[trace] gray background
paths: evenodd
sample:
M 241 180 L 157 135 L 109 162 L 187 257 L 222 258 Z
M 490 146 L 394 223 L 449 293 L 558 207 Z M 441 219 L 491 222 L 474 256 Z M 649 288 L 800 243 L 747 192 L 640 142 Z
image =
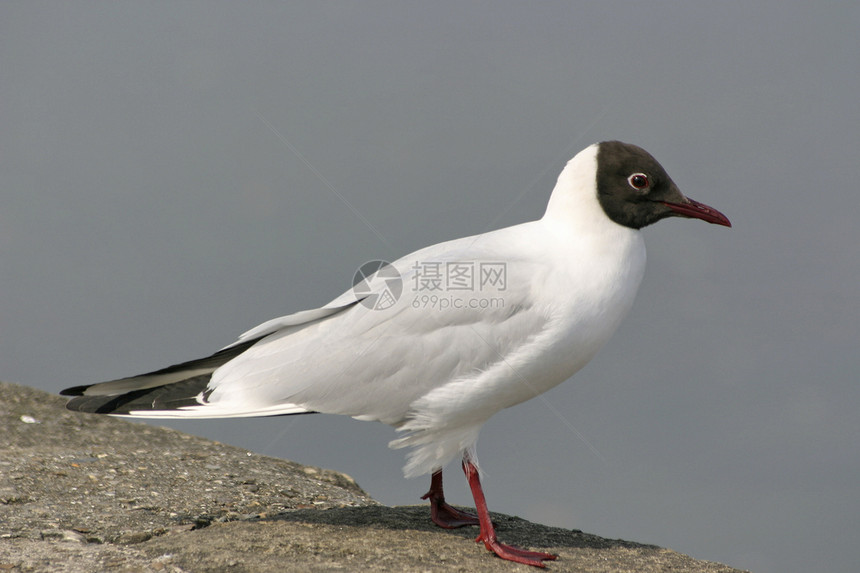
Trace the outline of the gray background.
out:
M 425 245 L 539 217 L 565 160 L 593 141 L 620 138 L 651 150 L 688 195 L 724 211 L 736 226 L 732 229 L 673 219 L 646 230 L 650 261 L 637 303 L 615 338 L 587 368 L 548 395 L 559 416 L 538 399 L 499 414 L 485 426 L 479 446 L 490 508 L 546 523 L 654 544 L 759 572 L 855 571 L 860 521 L 860 389 L 858 383 L 860 111 L 860 6 L 856 3 L 623 2 L 423 2 L 185 3 L 29 2 L 0 4 L 0 378 L 49 390 L 128 375 L 210 353 L 262 320 L 324 303 L 350 286 L 353 270 L 369 259 L 397 257 Z M 268 454 L 346 471 L 377 499 L 389 504 L 416 503 L 430 481 L 401 478 L 402 453 L 386 449 L 395 432 L 385 426 L 324 415 L 284 419 L 184 422 L 174 427 Z M 453 502 L 472 504 L 459 468 L 451 467 L 447 484 Z

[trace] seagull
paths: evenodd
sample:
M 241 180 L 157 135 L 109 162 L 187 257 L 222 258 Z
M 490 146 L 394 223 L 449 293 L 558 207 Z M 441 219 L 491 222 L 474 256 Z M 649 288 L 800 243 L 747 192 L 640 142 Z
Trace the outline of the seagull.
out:
M 432 522 L 444 528 L 479 525 L 478 542 L 502 559 L 539 567 L 557 555 L 513 547 L 497 539 L 482 488 L 475 448 L 480 428 L 494 413 L 544 393 L 578 372 L 605 344 L 630 309 L 644 273 L 646 254 L 641 229 L 667 217 L 693 218 L 731 228 L 730 220 L 719 211 L 684 196 L 663 168 L 645 149 L 617 141 L 605 141 L 588 146 L 565 165 L 541 219 L 430 246 L 363 272 L 355 286 L 324 306 L 272 319 L 242 334 L 236 342 L 208 356 L 137 376 L 63 389 L 69 410 L 138 418 L 223 418 L 329 413 L 392 425 L 401 435 L 388 446 L 410 449 L 404 471 L 406 478 L 431 473 L 431 486 L 423 498 L 429 500 Z M 458 456 L 473 495 L 476 514 L 460 510 L 445 502 L 441 469 Z

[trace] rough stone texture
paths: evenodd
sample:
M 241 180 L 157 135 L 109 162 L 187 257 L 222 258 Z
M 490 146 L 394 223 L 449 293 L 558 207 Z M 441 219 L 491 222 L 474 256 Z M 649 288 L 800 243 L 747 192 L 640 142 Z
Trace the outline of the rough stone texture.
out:
M 29 388 L 0 382 L 0 571 L 127 572 L 397 571 L 534 571 L 531 567 L 501 561 L 471 541 L 477 533 L 473 527 L 449 532 L 431 525 L 426 506 L 384 507 L 367 496 L 350 477 L 340 473 L 278 460 L 171 430 L 105 417 L 66 412 L 62 398 Z M 500 514 L 493 514 L 500 538 L 515 545 L 559 553 L 559 561 L 547 563 L 550 571 L 677 572 L 731 572 L 736 570 L 718 564 L 699 561 L 666 549 L 617 540 L 609 540 L 577 531 L 543 526 Z

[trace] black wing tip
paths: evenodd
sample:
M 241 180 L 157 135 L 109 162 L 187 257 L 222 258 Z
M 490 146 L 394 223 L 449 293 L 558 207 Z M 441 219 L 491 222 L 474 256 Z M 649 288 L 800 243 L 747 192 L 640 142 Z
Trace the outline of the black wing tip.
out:
M 107 384 L 114 384 L 118 382 L 129 382 L 120 390 L 115 387 L 114 395 L 136 390 L 133 382 L 137 379 L 157 377 L 161 375 L 178 373 L 184 370 L 202 368 L 209 368 L 213 371 L 225 363 L 239 355 L 262 339 L 264 337 L 257 337 L 225 348 L 205 358 L 185 362 L 136 376 L 99 383 L 75 386 L 61 390 L 58 395 L 76 397 L 85 396 L 88 389 L 94 386 L 101 386 Z M 149 383 L 145 387 L 154 388 L 157 387 Z M 173 382 L 166 385 L 173 385 Z
M 138 409 L 133 407 L 133 402 L 152 393 L 152 388 L 129 392 L 114 396 L 93 396 L 79 395 L 72 399 L 66 404 L 66 408 L 70 410 L 86 413 L 105 414 L 119 414 L 117 415 L 129 414 L 132 409 Z M 145 403 L 139 407 L 139 409 L 146 409 Z
M 160 386 L 137 389 L 109 395 L 87 395 L 83 392 L 91 386 L 74 387 L 62 391 L 63 395 L 74 396 L 66 405 L 67 409 L 86 413 L 128 415 L 133 411 L 176 410 L 184 407 L 201 405 L 197 397 L 206 388 L 212 373 L 208 373 Z M 140 417 L 147 417 L 142 412 Z
M 103 409 L 104 403 L 102 402 L 95 403 L 91 397 L 79 396 L 69 401 L 65 406 L 67 410 L 85 413 L 110 413 L 110 410 Z
M 64 396 L 81 396 L 85 395 L 85 391 L 92 385 L 83 385 L 79 386 L 76 386 L 64 389 L 59 392 L 59 395 Z

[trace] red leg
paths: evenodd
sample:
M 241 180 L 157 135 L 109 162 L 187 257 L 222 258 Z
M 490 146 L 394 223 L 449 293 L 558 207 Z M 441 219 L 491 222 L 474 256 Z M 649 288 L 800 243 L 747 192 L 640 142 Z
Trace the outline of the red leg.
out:
M 436 525 L 448 529 L 458 528 L 469 525 L 480 525 L 479 520 L 477 516 L 457 509 L 445 502 L 442 484 L 442 469 L 432 474 L 430 490 L 420 499 L 429 499 L 431 511 L 431 518 Z
M 481 485 L 477 467 L 467 455 L 463 460 L 463 469 L 472 491 L 480 523 L 480 533 L 475 542 L 483 542 L 487 549 L 503 559 L 542 568 L 546 566 L 541 561 L 548 560 L 554 560 L 558 557 L 553 554 L 520 549 L 509 545 L 504 544 L 498 541 L 489 513 Z

